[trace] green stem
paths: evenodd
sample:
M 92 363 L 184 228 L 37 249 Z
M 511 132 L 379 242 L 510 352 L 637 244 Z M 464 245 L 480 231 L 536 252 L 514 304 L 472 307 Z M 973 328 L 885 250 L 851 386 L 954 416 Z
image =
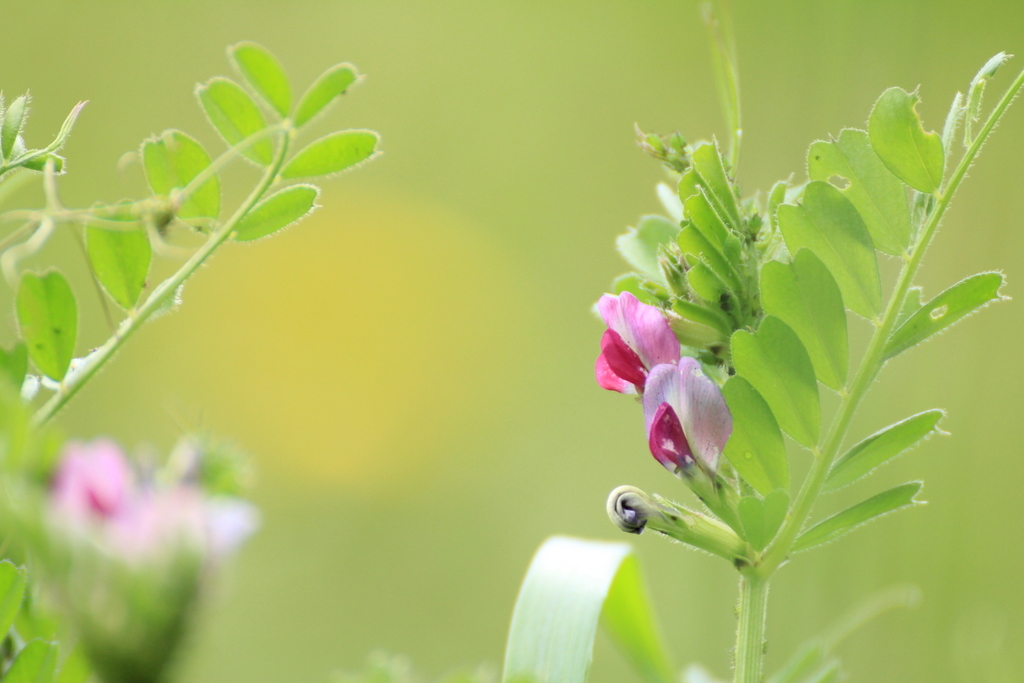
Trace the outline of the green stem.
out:
M 768 579 L 753 573 L 741 574 L 740 591 L 739 616 L 735 654 L 734 683 L 762 683 L 763 679 L 764 640 L 769 584 Z
M 232 234 L 239 221 L 249 212 L 276 181 L 287 153 L 292 133 L 288 130 L 282 136 L 273 161 L 267 168 L 259 183 L 228 220 L 218 230 L 214 232 L 200 249 L 170 277 L 157 286 L 143 304 L 126 318 L 111 337 L 84 360 L 84 365 L 66 378 L 57 391 L 34 415 L 33 424 L 37 426 L 48 422 L 116 353 L 125 342 L 155 313 L 163 308 L 168 300 L 175 296 L 178 289 Z
M 792 509 L 775 541 L 766 553 L 757 571 L 763 576 L 770 576 L 786 558 L 812 511 L 833 462 L 843 442 L 856 409 L 885 362 L 885 345 L 893 331 L 902 304 L 918 270 L 924 255 L 954 195 L 987 138 L 1024 84 L 1023 70 L 994 109 L 978 136 L 964 155 L 941 193 L 933 210 L 927 217 L 910 254 L 905 260 L 895 288 L 880 322 L 877 327 L 848 394 L 843 399 L 839 411 L 822 448 L 801 488 Z

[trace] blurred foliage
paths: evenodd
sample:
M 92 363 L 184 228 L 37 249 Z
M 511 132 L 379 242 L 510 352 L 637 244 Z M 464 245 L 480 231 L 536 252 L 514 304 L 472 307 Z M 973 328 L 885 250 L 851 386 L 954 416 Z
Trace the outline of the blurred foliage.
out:
M 200 428 L 233 435 L 253 454 L 266 527 L 247 550 L 188 662 L 192 682 L 318 680 L 334 668 L 356 669 L 374 647 L 407 653 L 428 674 L 501 656 L 515 594 L 534 548 L 552 532 L 616 538 L 601 507 L 609 489 L 623 482 L 656 489 L 665 475 L 643 446 L 642 421 L 592 384 L 599 329 L 588 308 L 623 265 L 608 245 L 638 215 L 660 210 L 652 187 L 662 176 L 634 145 L 633 127 L 723 136 L 703 29 L 693 4 L 674 0 L 582 2 L 257 2 L 74 3 L 63 1 L 6 7 L 5 89 L 54 104 L 34 111 L 29 135 L 51 136 L 74 101 L 90 100 L 65 151 L 72 174 L 61 190 L 69 205 L 142 193 L 135 168 L 116 175 L 116 161 L 146 136 L 174 125 L 215 140 L 183 91 L 224 67 L 222 46 L 250 36 L 278 53 L 298 83 L 312 81 L 325 63 L 351 58 L 374 79 L 345 107 L 344 125 L 371 122 L 387 135 L 388 155 L 325 192 L 323 211 L 277 239 L 217 256 L 214 273 L 202 273 L 183 292 L 187 306 L 151 325 L 61 418 L 67 432 L 169 448 L 180 432 Z M 918 581 L 924 597 L 920 609 L 895 614 L 860 631 L 840 647 L 846 669 L 856 680 L 1009 683 L 1024 675 L 1024 654 L 1004 645 L 1024 639 L 1024 594 L 1019 585 L 1024 549 L 1008 541 L 1024 531 L 1016 425 L 1024 394 L 1024 360 L 1016 350 L 1024 319 L 1013 301 L 926 345 L 884 375 L 855 427 L 857 441 L 888 423 L 886 417 L 942 406 L 950 412 L 946 436 L 888 466 L 882 477 L 892 485 L 918 475 L 928 481 L 931 506 L 825 549 L 780 573 L 770 598 L 791 607 L 770 615 L 769 669 L 859 597 L 895 582 Z M 922 114 L 933 128 L 980 63 L 999 50 L 1024 55 L 1024 7 L 1014 0 L 765 3 L 733 1 L 744 103 L 743 187 L 764 187 L 790 173 L 802 179 L 807 145 L 848 124 L 862 125 L 877 94 L 890 85 L 922 86 Z M 926 301 L 948 283 L 950 274 L 1004 268 L 1012 297 L 1024 273 L 1024 197 L 1018 191 L 1024 135 L 1024 109 L 1011 111 L 940 232 L 924 276 Z M 727 668 L 735 585 L 709 558 L 642 538 L 638 546 L 671 647 L 680 662 L 699 660 L 720 677 Z M 595 682 L 627 680 L 626 668 L 599 638 Z M 48 254 L 74 272 L 81 257 L 71 239 L 60 239 Z M 99 323 L 81 330 L 83 348 L 98 344 L 108 333 Z M 836 507 L 858 499 L 837 491 Z M 95 321 L 98 303 L 81 299 Z

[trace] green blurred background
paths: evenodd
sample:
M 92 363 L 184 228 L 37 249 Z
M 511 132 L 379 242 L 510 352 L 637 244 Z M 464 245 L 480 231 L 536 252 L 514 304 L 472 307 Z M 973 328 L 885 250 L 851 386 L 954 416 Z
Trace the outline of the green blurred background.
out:
M 679 1 L 353 1 L 39 1 L 4 5 L 2 88 L 10 95 L 31 88 L 35 104 L 28 142 L 46 141 L 76 99 L 91 99 L 67 149 L 70 173 L 61 188 L 69 206 L 142 194 L 137 166 L 117 172 L 118 159 L 148 135 L 175 126 L 219 145 L 190 95 L 194 83 L 228 71 L 223 47 L 240 39 L 260 40 L 280 56 L 300 89 L 334 61 L 353 61 L 369 78 L 317 126 L 370 127 L 383 133 L 385 156 L 326 185 L 319 214 L 278 238 L 226 249 L 185 288 L 183 309 L 149 326 L 61 417 L 71 435 L 113 435 L 129 445 L 164 450 L 183 429 L 199 426 L 235 437 L 255 455 L 264 525 L 216 596 L 185 663 L 187 681 L 318 681 L 335 668 L 357 669 L 374 647 L 407 654 L 428 675 L 483 661 L 498 664 L 517 587 L 535 547 L 552 532 L 619 539 L 604 515 L 604 496 L 622 482 L 683 498 L 682 487 L 647 454 L 637 405 L 596 388 L 591 373 L 601 328 L 588 309 L 623 268 L 612 240 L 641 214 L 659 211 L 653 187 L 663 174 L 633 145 L 633 122 L 654 131 L 681 130 L 690 140 L 723 132 L 697 4 Z M 1024 612 L 1021 430 L 1024 312 L 1012 301 L 995 307 L 888 368 L 854 427 L 857 437 L 925 408 L 947 407 L 950 436 L 935 440 L 846 493 L 846 500 L 912 478 L 924 478 L 929 506 L 896 516 L 787 566 L 774 585 L 769 622 L 771 666 L 871 591 L 912 581 L 924 591 L 919 609 L 885 617 L 849 640 L 842 651 L 853 680 L 991 682 L 1024 680 L 1024 622 L 1012 616 Z M 925 122 L 938 129 L 954 93 L 996 51 L 1024 52 L 1024 5 L 1017 0 L 734 1 L 746 130 L 740 179 L 749 193 L 791 173 L 801 180 L 808 143 L 846 126 L 862 126 L 876 96 L 887 86 L 921 87 Z M 921 279 L 928 294 L 978 270 L 1004 268 L 1014 296 L 1024 279 L 1022 248 L 1024 107 L 1018 103 L 986 150 L 950 214 Z M 667 634 L 680 664 L 697 660 L 724 675 L 734 626 L 735 575 L 720 562 L 647 535 L 636 539 Z M 106 336 L 94 296 L 81 276 L 76 289 L 91 315 L 82 330 L 82 351 Z M 593 681 L 632 680 L 615 653 L 599 642 Z M 73 244 L 65 235 L 46 253 L 80 275 Z M 1001 72 L 992 92 L 1011 81 Z

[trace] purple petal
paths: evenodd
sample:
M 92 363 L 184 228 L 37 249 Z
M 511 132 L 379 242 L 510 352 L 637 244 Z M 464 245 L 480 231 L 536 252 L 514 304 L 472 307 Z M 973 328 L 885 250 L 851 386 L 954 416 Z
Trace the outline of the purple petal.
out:
M 663 363 L 674 363 L 679 359 L 680 345 L 662 312 L 657 308 L 641 302 L 628 291 L 617 296 L 611 295 L 603 295 L 598 303 L 598 309 L 607 326 L 619 335 L 623 340 L 639 357 L 644 366 L 649 369 Z
M 653 456 L 669 471 L 675 473 L 677 469 L 684 469 L 695 464 L 689 443 L 685 435 L 681 424 L 673 408 L 667 403 L 662 403 L 654 414 L 649 435 L 649 446 Z
M 679 413 L 683 428 L 696 455 L 713 471 L 717 468 L 717 464 L 732 431 L 732 420 L 731 415 L 719 386 L 704 374 L 698 362 L 692 358 L 685 358 L 679 361 L 678 370 L 681 388 L 680 393 L 682 400 Z
M 603 387 L 626 393 L 632 393 L 634 386 L 642 389 L 646 380 L 646 369 L 639 357 L 623 340 L 620 335 L 611 329 L 607 329 L 604 334 L 601 343 L 601 351 L 596 368 L 598 376 L 598 383 Z M 625 383 L 630 388 L 625 391 L 613 386 L 605 386 L 614 382 L 606 376 L 602 379 L 602 373 L 605 369 L 621 383 Z

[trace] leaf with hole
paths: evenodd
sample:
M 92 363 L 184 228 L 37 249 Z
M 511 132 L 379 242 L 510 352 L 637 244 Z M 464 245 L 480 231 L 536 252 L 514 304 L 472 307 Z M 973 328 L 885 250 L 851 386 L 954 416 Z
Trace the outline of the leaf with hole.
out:
M 916 92 L 910 93 L 898 87 L 892 87 L 884 92 L 874 106 L 869 118 L 868 131 L 871 146 L 888 169 L 910 187 L 927 194 L 935 192 L 941 185 L 944 168 L 944 151 L 941 137 L 938 133 L 925 131 L 916 109 L 919 99 Z
M 263 100 L 283 118 L 290 114 L 292 94 L 289 80 L 282 66 L 275 56 L 262 46 L 256 43 L 245 41 L 228 48 L 228 56 L 242 77 Z
M 360 79 L 355 67 L 350 64 L 344 63 L 333 66 L 321 75 L 309 88 L 303 95 L 296 108 L 294 122 L 297 127 L 303 126 L 325 109 Z
M 774 316 L 765 316 L 755 334 L 741 329 L 732 336 L 733 359 L 738 374 L 750 383 L 764 399 L 781 427 L 797 441 L 810 449 L 817 442 L 820 431 L 820 410 L 817 383 L 812 363 L 800 339 L 790 327 Z
M 786 448 L 778 423 L 764 399 L 747 380 L 739 376 L 733 376 L 724 384 L 723 393 L 733 420 L 733 430 L 724 450 L 725 456 L 743 479 L 765 497 L 777 489 L 788 489 L 790 483 Z
M 373 131 L 350 130 L 336 132 L 316 140 L 300 151 L 288 162 L 282 171 L 282 178 L 289 179 L 295 178 L 325 176 L 346 170 L 375 156 L 379 136 Z
M 3 683 L 53 683 L 56 677 L 59 651 L 56 642 L 47 642 L 40 640 L 33 640 L 22 648 L 3 677 Z
M 20 390 L 24 382 L 27 373 L 28 361 L 27 348 L 23 342 L 17 341 L 9 352 L 0 346 L 0 382 L 6 381 L 16 390 Z M 4 633 L 0 629 L 0 634 Z
M 41 372 L 55 381 L 63 380 L 73 357 L 77 333 L 77 305 L 71 289 L 65 277 L 57 270 L 51 270 L 42 275 L 27 272 L 22 275 L 16 298 L 16 309 L 22 337 L 27 345 L 30 358 Z
M 832 491 L 854 482 L 939 431 L 937 424 L 944 415 L 942 410 L 935 409 L 920 413 L 883 429 L 868 437 L 853 447 L 832 466 L 822 490 Z
M 180 130 L 166 130 L 159 136 L 148 139 L 142 143 L 141 154 L 148 184 L 155 195 L 169 196 L 174 188 L 183 189 L 194 179 L 211 165 L 211 159 L 201 143 Z M 220 187 L 218 175 L 213 174 L 181 201 L 177 216 L 182 219 L 199 218 L 218 218 L 220 206 Z
M 811 359 L 818 379 L 829 387 L 838 390 L 845 386 L 848 367 L 848 340 L 846 314 L 840 290 L 828 269 L 814 253 L 806 249 L 801 249 L 790 264 L 774 261 L 765 264 L 762 269 L 761 284 L 762 303 L 766 312 L 779 318 L 791 327 L 803 343 Z
M 310 214 L 316 207 L 319 190 L 315 185 L 301 184 L 288 187 L 264 199 L 240 220 L 236 228 L 235 240 L 248 241 L 262 238 L 280 230 L 300 220 Z
M 990 303 L 1001 299 L 999 291 L 1005 281 L 1001 273 L 992 272 L 978 274 L 967 278 L 949 288 L 921 307 L 904 322 L 892 335 L 887 343 L 884 358 L 889 359 L 936 334 Z
M 664 217 L 654 215 L 642 217 L 635 228 L 630 227 L 627 232 L 616 239 L 616 246 L 619 252 L 627 262 L 645 276 L 663 285 L 667 284 L 658 263 L 659 251 L 662 247 L 671 244 L 680 231 L 680 227 Z
M 832 184 L 814 180 L 806 186 L 802 200 L 799 205 L 785 204 L 778 208 L 778 220 L 789 251 L 796 254 L 801 248 L 809 248 L 827 266 L 840 288 L 845 305 L 855 312 L 869 319 L 875 318 L 881 310 L 881 285 L 876 255 L 871 237 L 855 206 Z
M 895 255 L 905 253 L 910 243 L 911 233 L 910 215 L 905 185 L 883 163 L 872 147 L 865 131 L 846 129 L 840 133 L 840 138 L 812 143 L 808 153 L 808 175 L 812 181 L 831 181 L 838 176 L 847 183 L 840 190 L 853 204 L 859 212 L 876 247 L 882 251 Z
M 922 287 L 912 287 L 908 289 L 896 318 L 895 327 L 897 328 L 909 319 L 911 315 L 919 310 L 922 305 Z
M 803 533 L 794 544 L 793 552 L 800 552 L 832 541 L 866 523 L 901 508 L 922 504 L 914 498 L 922 487 L 922 482 L 910 482 L 885 491 L 820 522 Z
M 97 224 L 88 226 L 86 230 L 87 251 L 92 269 L 100 283 L 110 296 L 125 310 L 133 309 L 146 283 L 152 256 L 150 241 L 146 231 L 141 227 L 133 229 L 110 229 Z
M 205 113 L 211 124 L 231 147 L 237 146 L 249 137 L 264 130 L 268 125 L 259 107 L 249 94 L 239 85 L 229 79 L 218 77 L 198 86 L 196 92 Z M 266 136 L 253 142 L 251 141 L 240 147 L 239 152 L 245 157 L 261 165 L 266 165 L 271 162 L 273 154 L 272 144 Z
M 745 534 L 746 539 L 756 551 L 760 552 L 773 540 L 784 520 L 789 508 L 789 495 L 784 489 L 777 489 L 762 499 L 755 496 L 745 496 L 739 501 L 738 510 Z
M 502 681 L 582 683 L 587 679 L 598 622 L 643 680 L 649 683 L 669 683 L 675 679 L 675 673 L 663 644 L 632 548 L 627 544 L 555 536 L 547 540 L 536 553 L 521 587 L 514 611 L 508 639 Z

